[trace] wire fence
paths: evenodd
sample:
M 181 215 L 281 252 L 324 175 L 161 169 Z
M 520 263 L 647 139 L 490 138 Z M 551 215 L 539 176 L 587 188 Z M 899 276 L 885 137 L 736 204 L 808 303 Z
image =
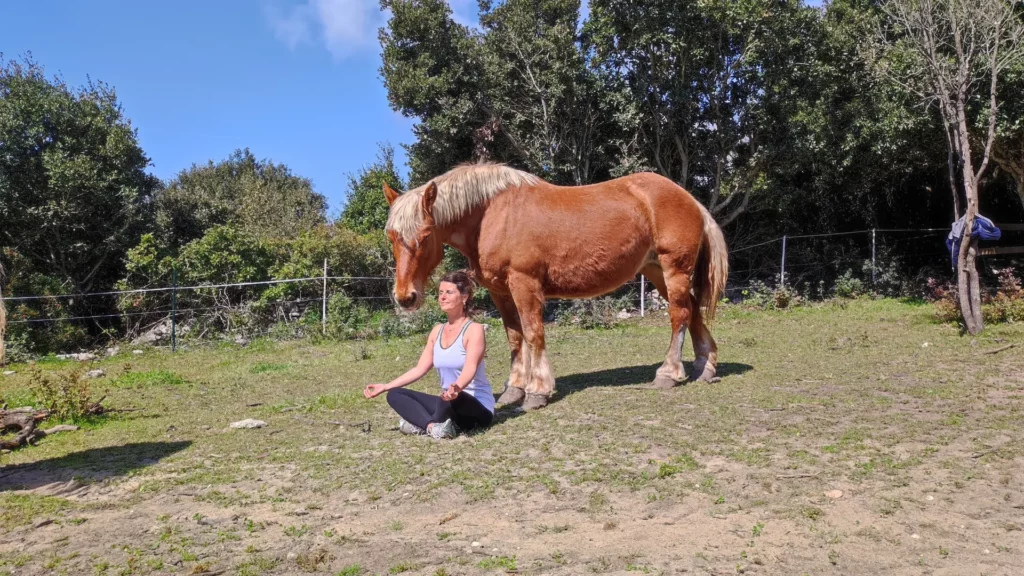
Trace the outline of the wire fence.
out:
M 135 334 L 169 319 L 171 348 L 176 349 L 179 322 L 191 322 L 204 315 L 220 315 L 230 327 L 232 317 L 258 308 L 269 321 L 295 322 L 299 318 L 318 316 L 321 334 L 328 334 L 328 305 L 334 295 L 343 295 L 349 304 L 380 310 L 393 308 L 389 276 L 329 276 L 325 260 L 323 275 L 230 283 L 178 285 L 176 273 L 171 286 L 159 286 L 97 292 L 4 296 L 4 302 L 15 306 L 6 322 L 9 327 L 90 322 L 118 319 L 126 322 L 123 332 Z M 729 250 L 731 269 L 726 291 L 727 297 L 736 299 L 752 288 L 796 288 L 803 284 L 805 291 L 814 292 L 809 279 L 818 279 L 818 293 L 824 297 L 825 278 L 832 278 L 834 283 L 845 274 L 873 288 L 892 280 L 892 273 L 925 270 L 951 277 L 952 262 L 944 241 L 947 230 L 935 228 L 908 229 L 884 228 L 833 233 L 784 235 Z M 159 303 L 138 302 L 139 310 L 132 310 L 133 303 L 119 305 L 120 311 L 95 314 L 35 316 L 48 303 L 70 302 L 79 299 L 149 297 L 170 298 Z M 646 315 L 651 309 L 665 306 L 648 279 L 639 275 L 612 293 L 612 297 L 625 312 Z M 299 292 L 297 297 L 263 301 L 251 294 L 239 295 L 244 289 L 273 287 L 279 285 L 295 285 Z M 569 304 L 562 300 L 550 300 L 548 314 Z M 495 310 L 486 310 L 488 316 L 497 317 Z M 362 289 L 352 290 L 353 285 L 361 285 Z

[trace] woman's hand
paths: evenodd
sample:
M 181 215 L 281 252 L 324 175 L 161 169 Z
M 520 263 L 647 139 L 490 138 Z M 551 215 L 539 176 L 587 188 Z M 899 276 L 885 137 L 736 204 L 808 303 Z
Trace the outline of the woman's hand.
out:
M 364 395 L 366 398 L 371 399 L 377 396 L 386 391 L 386 388 L 384 384 L 368 384 L 364 390 Z
M 452 384 L 441 394 L 441 399 L 449 402 L 454 400 L 462 390 L 456 384 Z

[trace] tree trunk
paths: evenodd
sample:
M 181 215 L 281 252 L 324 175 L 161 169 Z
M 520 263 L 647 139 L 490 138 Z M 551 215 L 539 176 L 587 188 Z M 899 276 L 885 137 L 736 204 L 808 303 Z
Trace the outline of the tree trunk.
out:
M 978 241 L 971 233 L 977 209 L 976 193 L 972 193 L 970 183 L 967 183 L 967 211 L 957 263 L 958 283 L 958 297 L 963 318 L 968 333 L 975 335 L 981 332 L 983 328 L 983 321 L 981 312 L 980 289 L 980 284 L 976 267 L 976 258 Z
M 980 288 L 980 279 L 976 264 L 976 258 L 978 250 L 978 238 L 972 238 L 966 260 L 969 284 L 968 288 L 971 302 L 971 310 L 973 314 L 973 321 L 977 329 L 976 333 L 981 331 L 983 327 L 982 302 Z

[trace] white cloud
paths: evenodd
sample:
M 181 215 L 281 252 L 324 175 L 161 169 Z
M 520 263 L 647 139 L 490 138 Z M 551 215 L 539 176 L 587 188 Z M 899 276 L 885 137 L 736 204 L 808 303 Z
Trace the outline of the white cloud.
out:
M 283 9 L 277 4 L 266 4 L 264 12 L 278 39 L 292 50 L 302 44 L 314 44 L 321 43 L 337 58 L 342 58 L 359 49 L 373 44 L 376 38 L 376 29 L 385 21 L 376 0 L 305 0 L 304 3 Z

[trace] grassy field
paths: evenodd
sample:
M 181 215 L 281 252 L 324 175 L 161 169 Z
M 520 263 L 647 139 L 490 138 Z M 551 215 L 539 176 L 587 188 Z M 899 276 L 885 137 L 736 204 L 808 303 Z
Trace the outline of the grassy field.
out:
M 559 394 L 545 410 L 528 413 L 502 408 L 492 429 L 446 442 L 400 435 L 384 397 L 368 402 L 360 393 L 366 382 L 390 380 L 416 361 L 423 339 L 357 343 L 259 342 L 172 353 L 149 349 L 89 363 L 108 375 L 92 382 L 94 397 L 107 393 L 106 406 L 134 408 L 0 457 L 0 574 L 493 574 L 512 571 L 525 574 L 1024 574 L 1024 347 L 983 355 L 1010 342 L 1024 343 L 1024 325 L 994 326 L 975 339 L 933 320 L 930 306 L 860 299 L 772 313 L 726 307 L 714 330 L 721 351 L 720 382 L 659 391 L 647 387 L 667 345 L 667 319 L 657 315 L 608 330 L 581 331 L 550 326 L 548 339 Z M 502 330 L 491 328 L 488 372 L 498 392 L 507 374 L 507 347 Z M 0 379 L 0 394 L 12 407 L 30 401 L 28 366 L 13 366 L 17 374 Z M 228 423 L 245 418 L 263 419 L 267 428 L 229 430 Z M 69 371 L 70 362 L 40 363 L 44 371 Z M 435 391 L 433 375 L 413 388 Z

